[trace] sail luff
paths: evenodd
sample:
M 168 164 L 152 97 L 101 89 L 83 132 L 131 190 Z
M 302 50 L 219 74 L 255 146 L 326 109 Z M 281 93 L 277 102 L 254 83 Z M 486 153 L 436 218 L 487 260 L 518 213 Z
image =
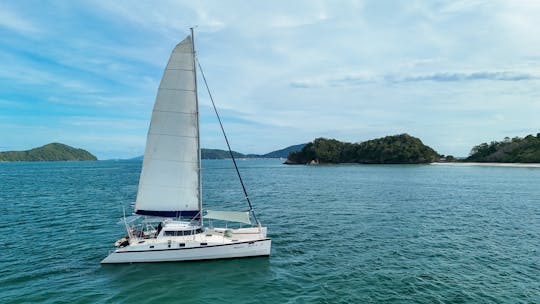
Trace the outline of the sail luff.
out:
M 199 189 L 198 193 L 199 197 L 199 210 L 202 210 L 202 181 L 201 172 L 202 168 L 201 159 L 200 134 L 200 120 L 198 100 L 198 94 L 197 89 L 198 91 L 197 78 L 197 70 L 196 66 L 197 56 L 195 46 L 195 41 L 194 32 L 193 28 L 190 28 L 192 41 L 193 66 L 194 79 L 195 101 L 196 106 L 197 128 L 197 144 L 199 168 L 198 172 L 199 184 Z M 203 217 L 200 215 L 199 220 L 201 225 L 203 225 Z
M 200 177 L 199 136 L 198 113 L 196 95 L 193 44 L 192 36 L 189 36 L 174 48 L 163 74 L 157 94 L 147 138 L 146 146 L 140 178 L 135 208 L 137 214 L 173 217 L 192 217 L 200 213 Z

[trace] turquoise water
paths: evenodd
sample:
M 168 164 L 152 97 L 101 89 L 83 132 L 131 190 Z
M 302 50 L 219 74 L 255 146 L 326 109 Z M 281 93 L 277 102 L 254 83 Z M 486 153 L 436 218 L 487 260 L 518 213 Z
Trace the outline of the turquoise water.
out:
M 135 197 L 141 162 L 121 161 L 38 163 L 0 163 L 0 293 L 0 303 L 37 302 L 194 303 L 540 303 L 540 168 L 463 167 L 419 165 L 401 166 L 284 166 L 277 160 L 246 160 L 239 163 L 258 214 L 273 240 L 272 257 L 204 262 L 117 265 L 99 265 L 123 230 L 116 222 Z M 228 161 L 204 161 L 204 196 L 207 208 L 245 209 L 238 182 Z

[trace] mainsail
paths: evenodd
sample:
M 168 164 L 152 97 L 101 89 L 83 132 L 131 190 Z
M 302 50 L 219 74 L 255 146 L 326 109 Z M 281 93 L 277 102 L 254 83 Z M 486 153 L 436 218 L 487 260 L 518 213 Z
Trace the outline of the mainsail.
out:
M 174 48 L 163 75 L 157 94 L 147 138 L 146 146 L 135 207 L 137 214 L 170 217 L 194 217 L 200 213 L 200 164 L 199 133 L 194 56 L 192 36 L 188 36 Z

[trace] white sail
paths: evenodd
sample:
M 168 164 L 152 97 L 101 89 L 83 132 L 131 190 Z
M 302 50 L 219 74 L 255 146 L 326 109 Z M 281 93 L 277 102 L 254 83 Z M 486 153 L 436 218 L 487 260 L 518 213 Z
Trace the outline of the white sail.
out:
M 199 198 L 200 194 L 200 163 L 198 119 L 194 57 L 192 37 L 190 35 L 174 48 L 161 80 L 156 99 L 147 138 L 146 146 L 135 207 L 137 214 L 163 216 L 195 216 L 200 210 Z

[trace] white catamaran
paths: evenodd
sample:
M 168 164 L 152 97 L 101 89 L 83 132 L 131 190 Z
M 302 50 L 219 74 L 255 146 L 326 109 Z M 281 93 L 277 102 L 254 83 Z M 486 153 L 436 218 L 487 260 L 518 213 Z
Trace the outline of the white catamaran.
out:
M 107 264 L 114 263 L 159 262 L 217 259 L 262 256 L 270 256 L 271 239 L 266 236 L 267 228 L 262 227 L 255 214 L 231 152 L 231 156 L 250 209 L 244 212 L 202 210 L 201 163 L 196 69 L 197 65 L 192 29 L 191 34 L 176 46 L 172 52 L 160 83 L 149 128 L 135 206 L 135 215 L 122 219 L 128 234 L 115 243 L 115 249 L 101 263 Z M 250 224 L 248 228 L 211 228 L 204 225 L 203 219 L 209 219 Z M 223 132 L 230 152 L 230 148 L 227 138 Z M 222 129 L 221 121 L 216 111 Z

